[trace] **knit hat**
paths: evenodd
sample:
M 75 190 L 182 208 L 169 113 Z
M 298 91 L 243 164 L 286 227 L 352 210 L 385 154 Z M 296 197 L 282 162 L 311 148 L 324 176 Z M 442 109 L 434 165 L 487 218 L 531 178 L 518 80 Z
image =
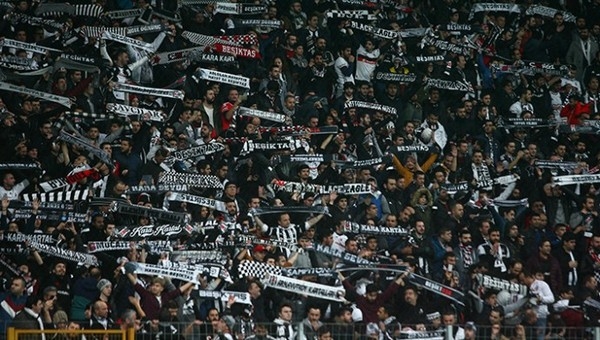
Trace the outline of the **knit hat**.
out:
M 99 291 L 101 291 L 108 286 L 112 286 L 112 284 L 109 280 L 105 279 L 102 279 L 98 282 L 97 287 Z
M 233 316 L 230 315 L 226 315 L 222 317 L 222 321 L 227 325 L 230 330 L 233 330 L 233 328 L 235 325 L 235 320 Z

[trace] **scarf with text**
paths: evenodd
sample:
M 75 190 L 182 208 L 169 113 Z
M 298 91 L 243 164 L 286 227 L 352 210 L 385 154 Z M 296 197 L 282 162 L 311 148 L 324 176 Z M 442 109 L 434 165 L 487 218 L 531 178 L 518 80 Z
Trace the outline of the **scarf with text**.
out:
M 33 26 L 40 26 L 44 27 L 47 31 L 53 32 L 59 30 L 65 30 L 65 24 L 60 23 L 54 20 L 31 16 L 19 13 L 11 13 L 6 15 L 9 17 L 13 25 L 21 24 L 25 24 Z
M 32 163 L 34 162 L 30 163 L 0 163 L 0 171 L 5 170 L 41 170 L 41 166 L 37 163 Z
M 430 46 L 434 46 L 438 49 L 458 54 L 467 55 L 469 54 L 470 47 L 449 42 L 444 40 L 438 39 L 431 35 L 427 35 L 422 39 L 421 43 L 421 47 Z
M 325 13 L 327 18 L 353 19 L 363 20 L 367 20 L 371 21 L 376 20 L 376 16 L 370 13 L 366 10 L 329 10 Z
M 419 275 L 412 273 L 409 274 L 408 281 L 412 284 L 449 299 L 459 304 L 460 305 L 464 306 L 464 293 L 448 286 L 439 283 L 435 281 Z
M 316 244 L 310 250 L 315 252 L 334 257 L 341 259 L 344 263 L 349 264 L 363 266 L 373 266 L 375 262 L 372 262 L 356 255 L 345 251 L 341 251 L 337 249 L 321 245 L 322 244 Z
M 137 94 L 148 95 L 169 98 L 175 98 L 183 101 L 185 95 L 183 91 L 179 90 L 175 90 L 156 88 L 145 87 L 136 85 L 128 84 L 117 83 L 115 89 L 125 92 Z
M 294 192 L 309 192 L 323 194 L 328 194 L 335 191 L 340 194 L 356 195 L 361 194 L 371 194 L 373 191 L 370 185 L 362 183 L 351 183 L 340 185 L 326 185 L 308 184 L 296 182 L 292 182 L 280 180 L 276 180 L 273 184 L 275 188 L 281 191 L 293 193 Z
M 62 51 L 48 47 L 31 43 L 27 43 L 11 39 L 5 38 L 0 38 L 0 47 L 13 48 L 17 50 L 24 50 L 28 52 L 36 53 L 44 55 L 48 52 L 56 52 L 61 53 Z
M 0 81 L 0 90 L 3 90 L 27 95 L 39 98 L 43 100 L 52 102 L 57 103 L 66 107 L 70 108 L 72 103 L 70 98 L 65 97 L 49 93 L 27 88 Z
M 216 143 L 211 143 L 180 150 L 175 151 L 169 154 L 169 157 L 166 158 L 164 162 L 168 165 L 172 165 L 175 161 L 180 160 L 194 159 L 196 157 L 208 155 L 224 151 L 225 147 L 223 144 L 214 142 Z
M 59 210 L 61 211 L 50 211 L 38 212 L 35 216 L 36 219 L 47 221 L 62 221 L 66 220 L 71 221 L 75 223 L 84 223 L 88 222 L 88 215 L 85 213 L 81 213 Z M 33 214 L 32 210 L 20 209 L 13 214 L 13 218 L 18 219 L 27 219 L 32 218 Z
M 189 270 L 189 268 L 165 267 L 151 264 L 135 262 L 128 262 L 127 266 L 133 268 L 133 273 L 152 276 L 158 276 L 169 277 L 181 280 L 185 282 L 192 282 L 196 284 L 200 284 L 198 277 L 202 272 L 196 269 L 192 271 Z
M 385 72 L 377 72 L 375 77 L 377 80 L 388 81 L 403 83 L 411 83 L 415 81 L 416 81 L 417 77 L 414 73 L 404 74 L 393 73 Z
M 194 44 L 201 46 L 211 46 L 215 44 L 221 44 L 228 45 L 235 44 L 234 42 L 230 42 L 226 40 L 216 38 L 211 36 L 205 35 L 200 34 L 187 31 L 183 31 L 181 36 L 189 41 Z
M 445 190 L 451 195 L 456 193 L 460 191 L 468 191 L 469 189 L 469 183 L 465 181 L 464 182 L 454 183 L 447 183 L 440 185 L 441 189 Z
M 106 31 L 101 35 L 103 39 L 117 42 L 137 48 L 147 51 L 151 53 L 155 52 L 158 47 L 150 43 L 145 42 L 140 40 L 117 34 Z
M 476 274 L 473 286 L 477 291 L 481 288 L 497 290 L 498 291 L 507 291 L 511 293 L 522 295 L 528 295 L 528 287 L 525 285 L 513 282 L 499 278 L 483 274 Z
M 338 302 L 345 302 L 344 295 L 345 297 L 345 290 L 342 286 L 334 287 L 287 277 L 280 275 L 275 275 L 267 273 L 261 282 L 267 287 L 278 289 L 302 295 L 311 296 L 316 298 Z
M 399 32 L 378 27 L 373 26 L 368 24 L 361 23 L 354 21 L 349 21 L 347 25 L 349 27 L 373 34 L 375 36 L 385 39 L 392 40 L 398 38 Z
M 149 252 L 153 254 L 158 254 L 172 250 L 171 243 L 172 242 L 163 240 L 149 241 L 145 240 L 141 242 L 119 241 L 96 241 L 87 243 L 87 251 L 91 254 L 99 252 L 114 251 L 122 251 L 132 249 L 132 247 L 139 249 L 145 248 L 149 249 Z
M 33 64 L 34 60 L 33 59 L 25 58 L 9 55 L 2 55 L 0 58 L 0 67 L 2 67 L 17 71 L 28 71 L 37 70 L 39 67 Z
M 498 125 L 508 129 L 515 128 L 531 128 L 548 127 L 553 126 L 549 120 L 542 118 L 527 118 L 512 117 L 508 118 L 504 118 L 501 124 Z
M 238 112 L 241 116 L 250 117 L 256 117 L 267 120 L 279 123 L 284 123 L 288 117 L 285 115 L 272 112 L 267 112 L 249 108 L 240 107 Z
M 142 121 L 148 121 L 163 122 L 165 118 L 162 111 L 146 109 L 137 107 L 130 106 L 122 104 L 113 103 L 109 103 L 105 106 L 107 111 L 118 115 L 127 117 L 132 116 L 137 116 Z
M 380 104 L 353 100 L 354 101 L 349 101 L 344 104 L 344 109 L 354 108 L 371 110 L 376 111 L 388 113 L 395 115 L 397 114 L 396 108 Z
M 381 235 L 406 236 L 410 235 L 409 234 L 408 230 L 400 227 L 396 227 L 374 226 L 361 224 L 353 222 L 347 222 L 342 226 L 345 232 L 348 232 L 358 234 Z
M 336 162 L 342 169 L 352 168 L 357 169 L 362 167 L 371 166 L 379 164 L 388 164 L 392 162 L 392 157 L 391 155 L 387 155 L 385 156 L 376 158 L 346 162 L 347 161 L 343 162 L 340 163 Z
M 565 77 L 569 73 L 569 69 L 567 65 L 555 65 L 551 63 L 538 62 L 532 61 L 523 61 L 510 65 L 502 65 L 492 64 L 490 68 L 493 73 L 497 72 L 529 75 L 532 76 L 538 73 L 542 73 L 552 75 Z
M 188 203 L 206 207 L 221 212 L 227 212 L 224 202 L 217 200 L 189 194 L 185 193 L 178 193 L 174 192 L 169 195 L 165 198 L 169 201 L 185 202 Z
M 136 9 L 120 10 L 110 11 L 105 13 L 105 15 L 114 20 L 135 17 L 139 16 L 144 12 L 144 8 L 134 8 Z
M 305 135 L 308 133 L 312 135 L 331 134 L 336 134 L 339 132 L 339 128 L 337 125 L 333 126 L 323 126 L 319 127 L 309 128 L 305 126 L 296 125 L 296 126 L 265 127 L 261 126 L 259 129 L 261 133 L 271 133 L 276 134 L 282 136 L 300 136 Z
M 116 236 L 125 240 L 134 240 L 152 238 L 163 239 L 178 238 L 182 236 L 187 236 L 191 235 L 193 231 L 193 227 L 189 225 L 172 225 L 169 224 L 165 225 L 152 226 L 154 225 L 131 227 L 133 228 L 125 227 L 117 231 Z
M 577 184 L 596 183 L 600 182 L 600 174 L 583 174 L 579 175 L 573 175 L 557 176 L 553 176 L 552 179 L 553 183 L 557 185 L 562 186 Z
M 475 3 L 471 8 L 469 17 L 469 21 L 474 17 L 476 13 L 483 12 L 507 12 L 511 13 L 520 14 L 521 12 L 520 6 L 516 4 L 506 3 Z
M 297 244 L 287 242 L 274 239 L 262 239 L 255 236 L 247 235 L 238 235 L 236 238 L 237 245 L 241 246 L 245 246 L 249 244 L 257 245 L 270 246 L 276 248 L 283 248 L 287 249 L 291 251 L 295 251 L 299 248 Z
M 98 259 L 93 255 L 88 254 L 75 251 L 67 249 L 60 248 L 56 246 L 52 246 L 45 244 L 35 242 L 31 242 L 31 246 L 37 250 L 51 256 L 56 257 L 75 262 L 84 264 L 85 265 L 98 266 Z
M 243 58 L 256 59 L 261 59 L 262 57 L 260 54 L 260 52 L 254 49 L 228 45 L 218 44 L 214 44 L 212 47 L 213 50 L 220 53 L 224 53 L 233 55 L 237 57 Z
M 238 3 L 215 2 L 214 13 L 218 13 L 232 15 L 250 15 L 261 14 L 266 11 L 266 6 L 261 4 Z
M 217 176 L 209 175 L 192 174 L 184 173 L 179 173 L 172 171 L 162 173 L 159 179 L 159 184 L 175 185 L 182 184 L 189 185 L 195 187 L 209 188 L 216 189 L 223 189 L 223 184 Z
M 49 210 L 53 211 L 56 210 L 69 211 L 73 211 L 75 207 L 74 204 L 71 204 L 58 201 L 58 202 L 41 201 L 38 202 L 39 206 L 38 210 Z M 33 209 L 33 202 L 25 199 L 23 201 L 13 200 L 9 201 L 9 208 L 17 209 L 22 208 Z M 25 195 L 30 195 L 29 193 Z
M 554 18 L 555 14 L 560 12 L 563 16 L 564 21 L 573 23 L 576 21 L 576 17 L 572 13 L 565 11 L 560 11 L 554 8 L 544 6 L 540 5 L 530 5 L 525 12 L 526 15 L 539 15 L 546 18 Z
M 250 79 L 246 77 L 227 73 L 208 69 L 199 69 L 196 73 L 199 78 L 213 82 L 223 83 L 245 88 L 250 89 Z
M 482 30 L 480 26 L 476 25 L 464 24 L 460 24 L 448 23 L 446 24 L 440 25 L 436 28 L 441 31 L 445 31 L 463 33 L 477 33 L 482 32 Z
M 163 210 L 161 209 L 145 207 L 145 206 L 127 204 L 120 202 L 114 202 L 111 207 L 111 211 L 127 215 L 133 215 L 138 217 L 143 216 L 154 218 L 156 219 L 173 223 L 187 223 L 188 219 L 187 214 Z
M 240 155 L 244 156 L 249 154 L 255 151 L 277 151 L 290 150 L 294 147 L 291 142 L 258 142 L 251 140 L 247 140 L 244 144 L 241 151 L 240 150 Z
M 216 263 L 223 264 L 227 262 L 227 255 L 219 250 L 176 250 L 174 251 L 170 251 L 169 254 L 170 260 L 176 262 L 190 263 L 192 264 L 212 262 Z
M 170 185 L 158 184 L 160 185 L 155 185 L 133 186 L 129 186 L 125 193 L 125 194 L 142 193 L 154 193 L 175 192 L 185 192 L 189 191 L 189 186 L 181 184 L 174 185 Z
M 571 171 L 577 167 L 579 163 L 575 162 L 554 161 L 548 160 L 536 160 L 535 162 L 535 166 L 539 168 L 545 169 L 562 170 Z
M 280 28 L 283 24 L 282 20 L 268 19 L 233 19 L 234 27 L 255 27 L 276 28 L 274 29 Z
M 453 91 L 469 92 L 473 94 L 474 90 L 472 84 L 459 81 L 446 80 L 429 78 L 425 84 L 427 87 L 431 87 Z
M 415 56 L 414 62 L 417 63 L 426 63 L 437 62 L 446 61 L 446 56 L 442 55 L 418 55 L 420 56 Z
M 93 26 L 86 26 L 81 28 L 80 32 L 87 37 L 92 38 L 101 38 L 104 32 L 108 32 L 119 35 L 123 36 L 127 35 L 127 27 L 115 27 Z
M 264 207 L 254 208 L 251 210 L 252 214 L 257 216 L 267 214 L 275 214 L 288 213 L 292 214 L 297 213 L 323 214 L 330 216 L 328 210 L 326 206 L 290 206 L 278 207 L 274 206 L 272 207 Z
M 83 149 L 97 157 L 104 163 L 110 167 L 114 169 L 114 165 L 111 160 L 107 152 L 101 149 L 96 146 L 91 144 L 86 140 L 78 136 L 70 134 L 63 129 L 60 132 L 60 139 L 66 142 L 77 146 Z

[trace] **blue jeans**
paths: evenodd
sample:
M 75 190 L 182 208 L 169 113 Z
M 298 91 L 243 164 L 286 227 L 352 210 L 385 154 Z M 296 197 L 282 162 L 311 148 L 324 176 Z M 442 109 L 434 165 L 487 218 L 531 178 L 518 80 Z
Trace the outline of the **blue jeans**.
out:
M 538 318 L 535 327 L 536 325 L 536 330 L 537 340 L 544 340 L 545 336 L 546 329 L 547 325 L 547 318 Z

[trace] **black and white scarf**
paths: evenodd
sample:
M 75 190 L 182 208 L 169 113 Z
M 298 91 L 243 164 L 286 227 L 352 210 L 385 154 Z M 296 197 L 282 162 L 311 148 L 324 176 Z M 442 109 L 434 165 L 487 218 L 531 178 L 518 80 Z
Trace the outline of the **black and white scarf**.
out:
M 360 23 L 355 21 L 349 21 L 348 26 L 354 29 L 357 29 L 374 35 L 381 38 L 391 40 L 398 38 L 399 32 L 369 25 L 369 24 Z
M 321 299 L 339 302 L 345 302 L 345 289 L 341 286 L 334 287 L 327 285 L 319 284 L 288 277 L 267 273 L 261 282 L 267 287 L 278 289 L 302 295 L 312 296 Z
M 276 29 L 281 27 L 283 23 L 281 20 L 269 19 L 234 19 L 233 22 L 235 27 L 263 27 L 274 28 Z
M 189 186 L 182 184 L 170 185 L 160 184 L 158 185 L 132 186 L 128 187 L 128 188 L 125 192 L 126 194 L 141 193 L 153 193 L 176 192 L 189 192 Z
M 217 200 L 189 194 L 185 193 L 177 192 L 173 192 L 165 198 L 169 201 L 173 201 L 184 202 L 210 208 L 220 212 L 227 212 L 224 202 Z
M 178 238 L 184 235 L 187 236 L 191 235 L 193 231 L 193 227 L 186 224 L 184 225 L 166 225 L 152 226 L 154 225 L 131 227 L 133 228 L 125 227 L 117 231 L 117 237 L 126 240 L 132 240 L 152 238 L 163 239 Z
M 238 113 L 242 116 L 251 117 L 258 117 L 258 118 L 276 122 L 279 123 L 284 123 L 288 117 L 285 115 L 272 112 L 267 112 L 243 107 L 239 107 Z
M 207 69 L 199 69 L 195 74 L 201 79 L 207 80 L 209 81 L 223 83 L 250 89 L 250 79 L 246 77 L 218 71 Z
M 187 214 L 146 207 L 144 206 L 127 204 L 122 202 L 114 202 L 111 206 L 111 211 L 116 212 L 121 214 L 137 216 L 145 216 L 168 222 L 175 223 L 187 223 L 189 218 Z
M 32 96 L 37 97 L 43 100 L 54 102 L 64 106 L 70 108 L 72 103 L 70 98 L 65 97 L 49 93 L 23 87 L 0 81 L 0 90 L 3 90 Z
M 256 4 L 237 3 L 215 2 L 214 13 L 218 13 L 232 15 L 250 15 L 261 14 L 266 11 L 266 6 L 261 4 L 256 5 Z
M 354 101 L 349 101 L 344 104 L 344 109 L 354 108 L 365 109 L 376 111 L 378 111 L 388 113 L 395 115 L 397 114 L 397 112 L 396 108 L 380 104 L 353 100 Z
M 377 72 L 375 77 L 377 80 L 388 81 L 403 83 L 410 83 L 414 82 L 417 78 L 416 74 L 412 73 L 406 74 L 393 73 L 385 72 Z
M 31 246 L 41 252 L 48 254 L 48 255 L 79 263 L 86 265 L 98 266 L 98 259 L 93 255 L 88 254 L 75 251 L 67 249 L 60 248 L 56 246 L 52 246 L 45 244 L 34 242 L 30 242 Z
M 368 11 L 366 10 L 330 10 L 325 13 L 327 18 L 353 19 L 373 21 L 376 20 L 376 16 Z
M 122 104 L 112 103 L 108 103 L 106 106 L 106 110 L 115 114 L 126 117 L 131 116 L 138 116 L 139 120 L 146 121 L 164 122 L 165 117 L 162 111 L 146 109 L 137 107 L 130 106 Z
M 53 202 L 57 203 L 62 202 L 79 202 L 87 200 L 90 193 L 88 188 L 83 190 L 63 191 L 40 193 L 31 193 L 23 194 L 22 197 L 24 201 L 29 202 L 36 200 L 36 199 L 43 203 L 48 203 Z
M 596 183 L 600 182 L 600 174 L 583 174 L 579 175 L 552 176 L 552 182 L 557 185 L 562 186 L 577 184 L 592 183 Z
M 129 84 L 117 83 L 115 89 L 121 91 L 131 93 L 161 97 L 170 98 L 175 98 L 183 101 L 185 95 L 183 91 L 179 90 L 164 89 L 158 88 L 152 88 Z
M 469 17 L 469 21 L 473 18 L 476 13 L 483 12 L 507 12 L 511 13 L 520 14 L 522 9 L 517 4 L 505 3 L 475 3 L 471 8 Z
M 195 187 L 210 188 L 219 189 L 223 189 L 223 184 L 217 176 L 182 173 L 172 172 L 166 172 L 161 174 L 159 178 L 159 184 L 163 184 L 172 185 L 182 184 L 189 185 Z

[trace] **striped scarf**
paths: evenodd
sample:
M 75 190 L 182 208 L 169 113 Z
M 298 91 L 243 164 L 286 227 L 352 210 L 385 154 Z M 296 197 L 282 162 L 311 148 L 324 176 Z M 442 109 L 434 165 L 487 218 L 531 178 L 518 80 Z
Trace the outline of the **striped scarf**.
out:
M 460 251 L 463 258 L 463 261 L 465 270 L 470 268 L 469 267 L 474 264 L 473 263 L 473 249 L 472 245 L 466 245 L 466 246 L 461 243 L 462 244 L 459 244 Z

